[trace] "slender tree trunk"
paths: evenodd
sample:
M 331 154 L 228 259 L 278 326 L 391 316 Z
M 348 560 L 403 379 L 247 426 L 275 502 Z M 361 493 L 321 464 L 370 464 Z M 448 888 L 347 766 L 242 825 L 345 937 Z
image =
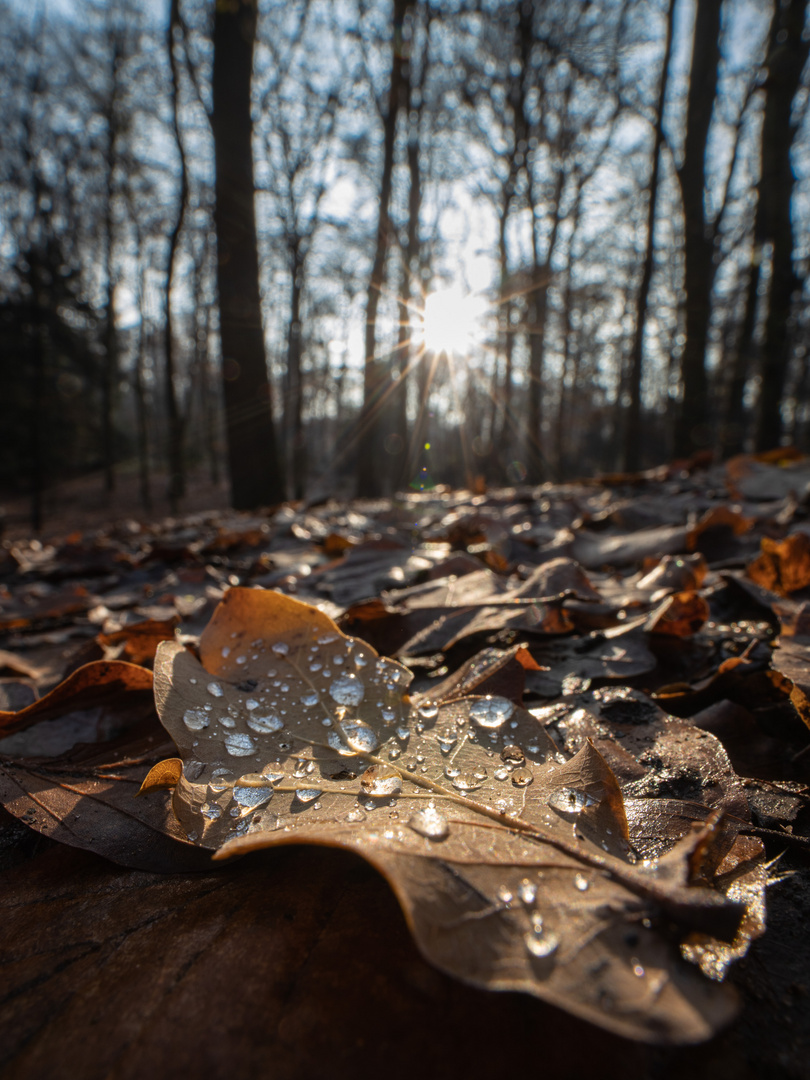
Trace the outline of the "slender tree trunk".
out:
M 137 295 L 140 317 L 137 349 L 133 373 L 133 386 L 135 399 L 137 434 L 139 485 L 140 502 L 145 511 L 151 510 L 148 422 L 147 418 L 146 395 L 143 377 L 147 338 L 146 329 L 146 314 L 144 309 L 145 275 L 143 263 L 140 258 L 140 252 L 137 252 L 139 266 Z
M 377 354 L 377 313 L 384 280 L 386 261 L 391 241 L 391 228 L 389 216 L 397 122 L 404 100 L 405 80 L 402 29 L 406 15 L 412 5 L 408 0 L 394 0 L 391 75 L 388 106 L 383 125 L 383 165 L 380 183 L 378 220 L 374 255 L 367 298 L 364 354 L 364 389 L 357 443 L 357 494 L 363 498 L 381 494 L 383 480 L 380 469 L 383 397 L 388 385 L 387 364 Z
M 676 456 L 688 456 L 710 442 L 708 393 L 705 357 L 711 312 L 711 296 L 715 273 L 713 232 L 707 220 L 705 202 L 707 142 L 716 93 L 720 55 L 719 42 L 722 0 L 697 0 L 693 36 L 683 161 L 677 173 L 682 195 L 685 237 L 684 291 L 685 295 L 685 341 L 681 364 L 682 399 L 675 426 L 674 447 Z
M 304 495 L 308 456 L 303 424 L 303 384 L 301 367 L 302 351 L 301 303 L 304 267 L 298 248 L 292 251 L 292 276 L 287 349 L 287 369 L 289 414 L 287 418 L 287 451 L 290 456 L 289 470 L 292 482 L 293 497 L 300 500 Z
M 505 479 L 513 438 L 514 421 L 513 398 L 513 359 L 515 335 L 512 322 L 513 302 L 510 294 L 508 256 L 506 240 L 506 232 L 514 189 L 515 174 L 513 165 L 502 193 L 501 211 L 499 217 L 499 233 L 498 244 L 500 275 L 499 302 L 502 346 L 504 361 L 503 381 L 500 388 L 493 381 L 493 396 L 497 402 L 500 412 L 497 434 L 493 430 L 493 457 L 497 465 L 498 479 Z
M 659 179 L 660 160 L 664 141 L 663 120 L 672 47 L 675 0 L 670 0 L 666 21 L 665 44 L 656 110 L 650 180 L 648 187 L 648 197 L 645 251 L 641 277 L 635 305 L 635 329 L 631 348 L 629 378 L 627 389 L 630 398 L 625 428 L 624 467 L 626 471 L 636 471 L 640 468 L 642 440 L 641 409 L 641 391 L 643 368 L 643 352 L 649 291 L 653 273 L 655 248 L 654 237 Z
M 110 72 L 111 85 L 109 97 L 105 105 L 106 135 L 105 170 L 104 232 L 105 250 L 104 263 L 106 292 L 104 333 L 105 365 L 102 389 L 102 435 L 105 491 L 108 495 L 113 492 L 115 485 L 115 433 L 114 414 L 119 362 L 117 331 L 115 323 L 115 229 L 114 220 L 115 172 L 117 153 L 120 44 L 117 36 L 113 30 Z
M 756 439 L 757 450 L 764 450 L 779 445 L 783 432 L 781 406 L 785 388 L 791 352 L 791 317 L 793 302 L 801 284 L 793 263 L 795 244 L 791 208 L 796 178 L 791 161 L 791 151 L 797 128 L 792 119 L 793 102 L 799 88 L 810 45 L 804 36 L 807 0 L 787 0 L 781 4 L 777 1 L 777 10 L 772 24 L 770 45 L 767 61 L 766 99 L 762 133 L 762 173 L 760 192 L 765 218 L 765 230 L 772 245 L 770 286 L 762 352 L 762 378 Z
M 563 352 L 558 404 L 556 438 L 555 464 L 558 478 L 562 478 L 567 470 L 569 435 L 567 418 L 569 413 L 569 386 L 574 387 L 574 381 L 571 374 L 572 362 L 572 354 L 577 352 L 571 348 L 575 332 L 572 324 L 573 296 L 573 274 L 574 268 L 573 249 L 580 223 L 582 190 L 580 186 L 571 215 L 571 230 L 568 247 L 568 255 L 563 304 Z
M 758 199 L 755 219 L 751 261 L 746 289 L 743 319 L 733 359 L 726 399 L 726 405 L 722 431 L 721 451 L 724 457 L 739 453 L 744 449 L 745 437 L 744 391 L 749 375 L 753 368 L 756 347 L 755 338 L 759 304 L 763 247 L 761 236 L 763 225 L 762 216 L 762 201 Z
M 184 431 L 185 425 L 176 385 L 177 370 L 172 300 L 172 292 L 177 255 L 188 203 L 188 170 L 179 119 L 179 75 L 175 53 L 175 32 L 179 24 L 179 0 L 172 0 L 167 41 L 171 74 L 171 101 L 173 133 L 180 160 L 179 190 L 177 212 L 169 237 L 164 306 L 164 387 L 168 422 L 167 437 L 167 461 L 169 474 L 168 495 L 171 512 L 176 512 L 185 493 Z
M 216 178 L 214 217 L 218 252 L 217 265 L 226 431 L 232 506 L 237 509 L 250 509 L 283 501 L 284 490 L 275 437 L 270 384 L 268 378 L 262 320 L 254 199 L 251 106 L 251 85 L 257 14 L 256 0 L 235 0 L 215 5 L 212 88 Z

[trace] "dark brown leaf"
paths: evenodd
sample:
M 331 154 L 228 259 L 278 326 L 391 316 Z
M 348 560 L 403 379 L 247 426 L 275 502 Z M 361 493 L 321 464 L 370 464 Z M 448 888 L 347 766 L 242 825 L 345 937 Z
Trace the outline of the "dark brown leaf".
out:
M 404 712 L 401 700 L 408 674 L 392 661 L 377 660 L 366 646 L 342 637 L 322 613 L 278 595 L 251 590 L 231 590 L 199 643 L 204 668 L 179 644 L 161 644 L 156 665 L 156 694 L 162 718 L 186 762 L 172 801 L 181 823 L 207 847 L 220 847 L 218 857 L 293 842 L 325 844 L 357 851 L 385 874 L 397 894 L 423 951 L 441 967 L 481 986 L 528 990 L 613 1030 L 652 1040 L 678 1041 L 702 1038 L 729 1013 L 730 999 L 709 995 L 653 925 L 634 930 L 632 947 L 625 942 L 627 921 L 664 915 L 686 929 L 722 937 L 734 938 L 744 906 L 703 885 L 690 884 L 689 859 L 709 845 L 709 832 L 696 833 L 669 862 L 639 870 L 627 858 L 626 821 L 616 778 L 590 742 L 571 760 L 564 760 L 531 716 L 505 699 L 481 697 Z M 726 832 L 708 821 L 712 849 Z
M 69 711 L 94 707 L 114 700 L 123 692 L 149 692 L 152 686 L 152 673 L 145 668 L 119 660 L 107 661 L 100 660 L 85 665 L 74 672 L 45 696 L 18 712 L 0 711 L 0 734 L 5 735 L 20 731 L 37 722 L 57 718 Z

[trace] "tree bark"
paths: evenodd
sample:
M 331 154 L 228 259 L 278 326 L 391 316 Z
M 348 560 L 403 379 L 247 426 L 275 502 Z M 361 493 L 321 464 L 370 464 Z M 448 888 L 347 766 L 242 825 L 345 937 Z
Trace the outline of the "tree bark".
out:
M 379 209 L 374 256 L 368 289 L 364 349 L 364 393 L 357 440 L 357 494 L 362 497 L 372 497 L 382 493 L 383 479 L 380 463 L 381 456 L 383 396 L 388 385 L 388 365 L 376 354 L 377 342 L 376 327 L 380 296 L 384 280 L 386 260 L 391 241 L 390 208 L 397 120 L 403 105 L 405 85 L 404 72 L 405 58 L 402 46 L 402 28 L 411 3 L 407 0 L 394 0 L 391 77 L 387 110 L 383 122 L 383 163 L 379 192 Z
M 643 351 L 649 291 L 653 273 L 655 248 L 654 241 L 660 162 L 664 139 L 663 120 L 672 47 L 675 0 L 670 0 L 667 14 L 664 51 L 655 118 L 654 135 L 647 212 L 646 243 L 641 278 L 635 304 L 635 326 L 630 358 L 629 380 L 627 389 L 630 399 L 626 420 L 624 450 L 624 468 L 628 471 L 636 471 L 640 468 L 642 439 L 641 408 L 641 391 L 643 368 Z
M 683 160 L 677 172 L 683 203 L 685 243 L 684 287 L 685 297 L 685 340 L 681 363 L 682 398 L 675 425 L 674 448 L 676 456 L 688 456 L 710 442 L 708 391 L 705 356 L 711 312 L 711 296 L 715 275 L 713 230 L 707 220 L 705 202 L 707 143 L 716 93 L 720 54 L 719 41 L 722 0 L 697 0 L 693 35 Z
M 299 499 L 303 498 L 307 466 L 307 449 L 303 425 L 303 387 L 301 367 L 302 349 L 301 303 L 303 279 L 303 263 L 298 247 L 291 251 L 292 264 L 290 310 L 287 351 L 288 407 L 287 447 L 291 458 L 288 467 L 292 482 L 293 498 Z
M 756 450 L 764 450 L 778 445 L 783 433 L 782 404 L 791 352 L 791 312 L 795 295 L 801 284 L 793 263 L 794 241 L 791 204 L 796 179 L 791 162 L 791 150 L 796 131 L 792 116 L 793 101 L 799 88 L 810 45 L 803 37 L 808 0 L 789 0 L 781 5 L 778 0 L 772 26 L 767 60 L 766 99 L 762 133 L 762 168 L 760 190 L 766 234 L 772 245 L 769 299 L 764 331 L 761 372 L 762 378 L 756 439 Z
M 185 424 L 176 386 L 176 361 L 173 311 L 171 298 L 177 254 L 187 209 L 189 190 L 186 159 L 179 119 L 179 76 L 174 48 L 175 44 L 175 31 L 179 23 L 179 0 L 172 0 L 167 41 L 171 74 L 171 98 L 173 133 L 180 160 L 180 178 L 177 213 L 169 238 L 164 307 L 164 387 L 168 420 L 167 441 L 167 460 L 169 476 L 168 499 L 172 513 L 176 512 L 185 493 L 185 472 L 184 449 Z
M 268 377 L 262 321 L 254 199 L 251 105 L 251 84 L 257 16 L 257 0 L 236 0 L 229 4 L 216 4 L 214 20 L 212 92 L 213 100 L 212 124 L 215 148 L 215 221 L 223 385 L 229 473 L 233 508 L 246 510 L 283 501 L 283 480 L 279 466 L 272 411 L 272 392 Z

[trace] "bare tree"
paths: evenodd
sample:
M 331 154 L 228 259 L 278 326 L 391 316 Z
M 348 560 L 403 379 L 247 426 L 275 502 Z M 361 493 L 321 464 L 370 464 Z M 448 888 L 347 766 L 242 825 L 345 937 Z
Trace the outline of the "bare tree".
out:
M 282 501 L 285 492 L 278 456 L 272 409 L 272 392 L 267 370 L 261 308 L 254 197 L 254 170 L 252 148 L 251 87 L 257 16 L 256 0 L 237 0 L 230 4 L 216 4 L 213 29 L 212 118 L 216 167 L 214 219 L 217 237 L 217 273 L 225 418 L 232 505 L 238 509 L 249 509 Z

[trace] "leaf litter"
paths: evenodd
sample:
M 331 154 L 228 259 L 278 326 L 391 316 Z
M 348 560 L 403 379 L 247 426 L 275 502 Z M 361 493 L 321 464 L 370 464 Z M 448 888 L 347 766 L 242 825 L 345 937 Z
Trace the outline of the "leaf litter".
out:
M 0 789 L 4 806 L 32 829 L 130 866 L 166 871 L 230 865 L 225 856 L 259 846 L 305 842 L 357 850 L 390 881 L 424 956 L 475 986 L 524 988 L 610 1029 L 650 1041 L 680 1042 L 706 1038 L 733 1013 L 733 994 L 719 980 L 764 927 L 764 886 L 778 877 L 772 859 L 786 850 L 806 859 L 810 644 L 802 504 L 792 490 L 777 498 L 783 467 L 763 461 L 751 473 L 771 476 L 765 487 L 738 482 L 746 468 L 608 478 L 604 482 L 480 496 L 438 492 L 391 503 L 284 507 L 265 516 L 198 515 L 145 527 L 131 523 L 44 546 L 15 541 L 0 568 L 0 616 L 5 615 L 4 739 Z M 341 683 L 348 703 L 337 703 L 317 669 L 293 702 L 293 679 L 253 672 L 254 658 L 295 631 L 264 620 L 240 637 L 240 618 L 225 627 L 220 602 L 238 584 L 280 589 L 312 602 L 334 640 L 318 647 L 355 651 L 365 696 L 355 704 L 357 682 Z M 159 653 L 202 661 L 207 702 L 193 694 L 183 709 L 205 712 L 171 733 L 198 740 L 177 759 L 147 702 L 153 648 L 163 639 Z M 510 717 L 498 729 L 477 723 L 472 708 L 487 698 Z M 288 726 L 303 716 L 302 742 L 284 751 L 274 715 Z M 217 730 L 238 754 L 203 755 L 217 709 Z M 131 798 L 145 774 L 160 762 L 146 797 Z M 201 794 L 199 781 L 217 768 L 230 769 Z M 656 970 L 668 979 L 650 1005 Z M 213 644 L 208 625 L 235 638 Z M 250 714 L 265 719 L 263 732 L 246 726 Z M 389 678 L 373 685 L 378 661 Z M 201 821 L 206 803 L 221 814 Z M 275 748 L 265 759 L 252 745 Z

